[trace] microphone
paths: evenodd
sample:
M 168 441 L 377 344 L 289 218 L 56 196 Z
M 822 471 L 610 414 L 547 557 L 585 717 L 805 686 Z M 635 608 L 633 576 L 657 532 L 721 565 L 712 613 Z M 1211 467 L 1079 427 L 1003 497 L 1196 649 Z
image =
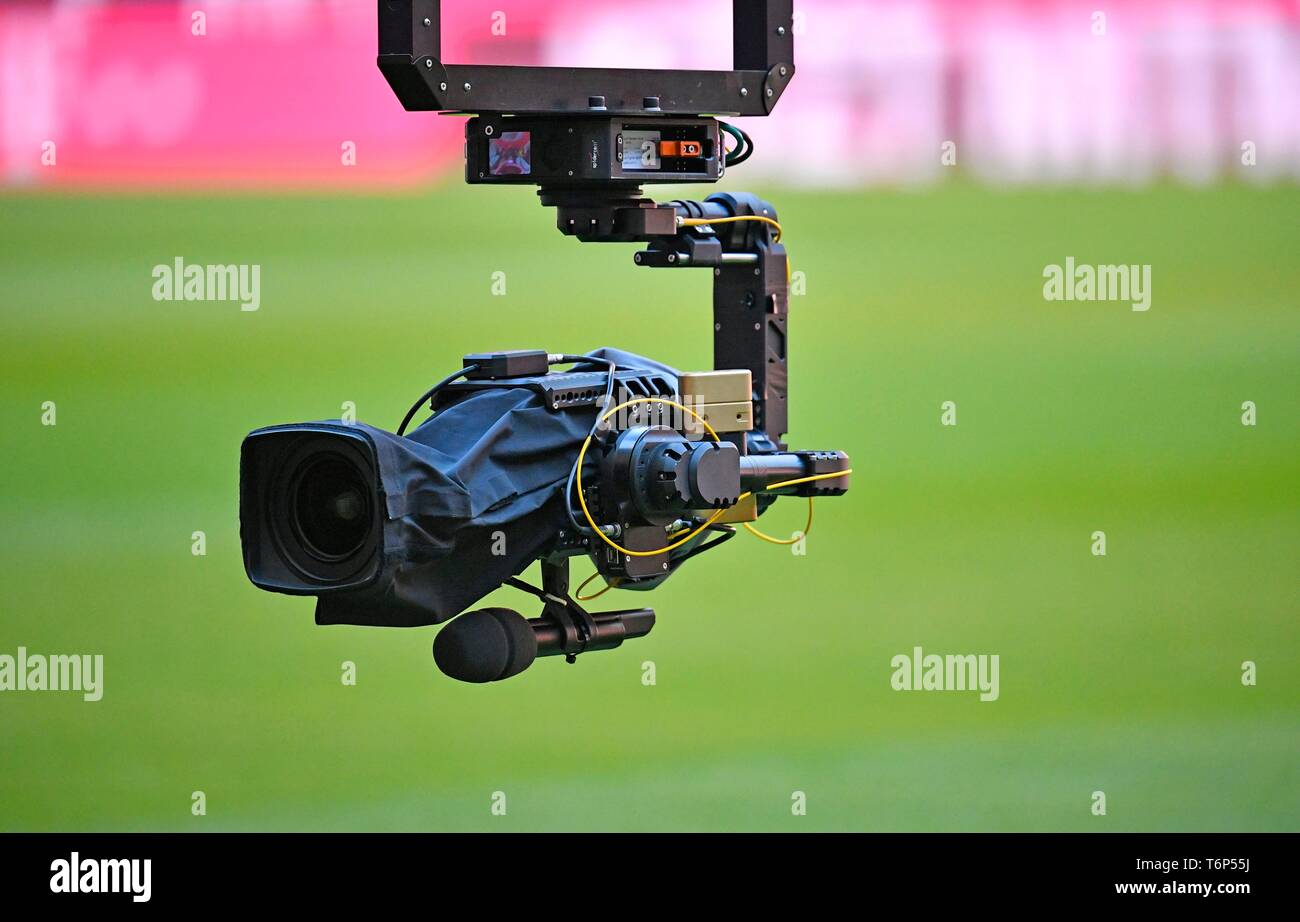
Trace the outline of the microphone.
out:
M 518 613 L 504 608 L 486 608 L 469 612 L 455 619 L 436 636 L 433 645 L 433 657 L 439 669 L 449 677 L 471 683 L 483 683 L 505 679 L 520 673 L 530 666 L 538 654 L 537 638 L 530 623 Z
M 548 616 L 530 620 L 511 609 L 487 608 L 469 612 L 456 618 L 440 631 L 433 642 L 433 657 L 439 669 L 450 678 L 472 683 L 484 683 L 502 680 L 517 675 L 529 667 L 538 656 L 567 654 L 616 648 L 625 640 L 647 635 L 655 624 L 655 614 L 650 608 L 590 614 L 595 632 L 584 646 L 577 647 L 564 627 Z

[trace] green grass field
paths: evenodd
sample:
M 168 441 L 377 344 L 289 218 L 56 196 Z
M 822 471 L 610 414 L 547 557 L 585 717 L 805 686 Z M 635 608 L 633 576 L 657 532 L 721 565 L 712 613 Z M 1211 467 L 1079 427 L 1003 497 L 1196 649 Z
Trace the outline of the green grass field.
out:
M 702 272 L 635 269 L 630 246 L 585 246 L 561 237 L 530 191 L 446 189 L 394 197 L 0 198 L 4 458 L 0 653 L 103 653 L 104 700 L 85 704 L 77 694 L 0 693 L 0 829 L 805 830 L 1300 830 L 1300 600 L 1297 596 L 1300 307 L 1300 189 L 996 192 L 958 184 L 916 193 L 815 194 L 768 188 L 808 293 L 791 301 L 792 446 L 844 448 L 855 460 L 853 492 L 822 505 L 804 557 L 741 535 L 646 599 L 660 614 L 652 636 L 570 666 L 549 658 L 510 682 L 474 688 L 441 677 L 428 653 L 434 631 L 313 626 L 311 601 L 258 592 L 243 577 L 237 527 L 238 444 L 248 430 L 266 424 L 335 416 L 351 400 L 362 420 L 391 429 L 419 390 L 477 349 L 528 346 L 568 352 L 615 344 L 691 370 L 711 363 L 709 278 Z M 151 268 L 179 256 L 190 262 L 261 264 L 262 308 L 152 300 Z M 890 659 L 919 645 L 935 653 L 998 653 L 1001 697 L 892 691 Z M 1072 255 L 1080 263 L 1150 263 L 1153 306 L 1043 300 L 1042 268 Z M 769 531 L 798 528 L 803 510 L 792 501 L 763 518 Z M 506 590 L 490 600 L 536 614 L 528 597 Z M 958 426 L 939 425 L 944 400 L 957 402 Z M 808 815 L 791 816 L 791 792 L 806 792 Z M 357 663 L 358 685 L 341 685 L 342 661 Z M 1107 532 L 1107 557 L 1090 553 L 1094 530 Z M 57 426 L 41 425 L 42 402 L 57 402 Z M 1257 662 L 1258 686 L 1242 686 L 1244 660 Z M 507 793 L 507 816 L 489 814 L 494 791 Z M 191 792 L 203 790 L 208 815 L 191 816 Z M 1240 424 L 1245 400 L 1257 403 L 1258 426 Z M 1092 791 L 1106 792 L 1107 816 L 1092 816 Z M 207 556 L 190 554 L 195 530 L 207 532 Z M 493 272 L 506 272 L 507 295 L 492 296 Z M 657 685 L 640 682 L 645 660 L 656 663 Z

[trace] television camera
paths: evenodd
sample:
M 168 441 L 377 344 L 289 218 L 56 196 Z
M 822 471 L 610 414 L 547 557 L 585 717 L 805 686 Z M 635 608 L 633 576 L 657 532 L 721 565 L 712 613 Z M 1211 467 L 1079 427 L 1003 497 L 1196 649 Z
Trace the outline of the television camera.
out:
M 793 496 L 813 499 L 844 494 L 849 487 L 849 458 L 838 450 L 792 450 L 787 446 L 789 266 L 776 210 L 756 196 L 734 192 L 660 203 L 642 194 L 648 183 L 715 183 L 754 152 L 750 136 L 727 118 L 769 115 L 794 75 L 791 0 L 733 0 L 733 68 L 730 72 L 461 65 L 441 60 L 440 0 L 379 0 L 379 68 L 406 110 L 465 114 L 465 167 L 469 184 L 536 186 L 542 205 L 555 208 L 558 230 L 582 242 L 639 243 L 638 267 L 710 269 L 713 282 L 714 370 L 687 372 L 613 348 L 578 354 L 531 349 L 474 353 L 417 399 L 394 432 L 335 420 L 274 426 L 250 432 L 241 449 L 240 518 L 245 569 L 252 583 L 265 590 L 317 597 L 316 623 L 415 626 L 448 622 L 433 642 L 434 661 L 446 675 L 472 683 L 517 676 L 539 656 L 562 655 L 569 660 L 650 633 L 656 614 L 647 607 L 593 613 L 583 605 L 610 588 L 645 591 L 663 584 L 681 565 L 733 538 L 737 525 L 775 544 L 797 541 L 765 535 L 754 524 L 780 496 Z M 536 619 L 500 607 L 465 610 L 503 584 L 533 594 L 543 605 Z M 569 563 L 575 556 L 589 556 L 606 589 L 586 596 L 570 590 Z M 541 562 L 539 587 L 519 578 L 534 561 Z M 433 414 L 407 431 L 425 407 Z

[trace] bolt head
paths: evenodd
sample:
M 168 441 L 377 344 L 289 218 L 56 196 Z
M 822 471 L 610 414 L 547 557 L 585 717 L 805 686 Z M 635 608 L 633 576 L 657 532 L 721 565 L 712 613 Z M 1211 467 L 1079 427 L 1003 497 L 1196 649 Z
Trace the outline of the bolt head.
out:
M 427 28 L 431 26 L 431 19 L 426 16 L 423 20 L 423 26 Z
M 433 65 L 432 59 L 425 59 L 425 62 L 424 62 L 426 69 L 432 69 Z
M 767 97 L 772 97 L 774 94 L 773 88 L 769 87 L 765 91 Z
M 787 76 L 789 70 L 784 66 L 779 67 L 779 72 L 782 77 Z
M 743 98 L 748 95 L 748 89 L 745 87 L 740 87 L 740 94 Z
M 468 81 L 463 86 L 464 92 L 471 92 L 471 85 Z
M 784 36 L 786 33 L 786 28 L 783 26 L 779 26 L 777 30 L 778 35 Z
M 440 84 L 440 88 L 443 92 L 447 90 L 447 83 L 445 82 L 441 82 Z

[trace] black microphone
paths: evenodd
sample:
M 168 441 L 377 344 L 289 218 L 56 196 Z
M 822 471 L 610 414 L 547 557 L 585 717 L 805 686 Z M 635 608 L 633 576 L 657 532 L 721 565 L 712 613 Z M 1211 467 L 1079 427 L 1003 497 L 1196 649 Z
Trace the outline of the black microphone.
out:
M 487 608 L 469 612 L 456 618 L 436 636 L 433 645 L 433 657 L 439 669 L 449 677 L 471 683 L 484 683 L 508 678 L 520 673 L 530 666 L 538 654 L 537 638 L 528 620 L 515 611 L 503 608 Z
M 655 624 L 655 614 L 650 608 L 590 614 L 595 631 L 584 646 L 576 644 L 562 625 L 550 617 L 529 620 L 513 610 L 502 608 L 487 608 L 469 612 L 454 619 L 436 637 L 433 644 L 433 655 L 438 668 L 450 678 L 473 683 L 484 683 L 510 678 L 527 669 L 537 657 L 609 649 L 619 646 L 624 640 L 647 635 Z

